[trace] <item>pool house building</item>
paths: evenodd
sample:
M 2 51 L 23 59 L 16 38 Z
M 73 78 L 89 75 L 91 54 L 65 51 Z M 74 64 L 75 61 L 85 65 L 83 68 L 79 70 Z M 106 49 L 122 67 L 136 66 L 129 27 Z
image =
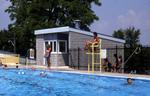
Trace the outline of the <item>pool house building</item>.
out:
M 92 32 L 84 31 L 80 29 L 77 29 L 66 26 L 67 27 L 63 27 L 51 28 L 47 29 L 35 30 L 36 40 L 36 61 L 38 65 L 46 65 L 46 61 L 44 56 L 47 44 L 50 44 L 52 48 L 51 56 L 50 60 L 51 59 L 52 66 L 65 66 L 83 68 L 87 68 L 88 58 L 87 54 L 87 50 L 84 50 L 85 45 L 85 41 L 93 38 L 93 34 Z M 103 63 L 103 59 L 107 57 L 110 61 L 112 63 L 116 62 L 115 61 L 114 54 L 121 55 L 124 60 L 124 49 L 123 51 L 125 41 L 121 39 L 114 38 L 114 37 L 102 34 L 101 35 L 98 31 L 98 37 L 102 38 L 101 39 L 102 55 L 102 61 Z M 122 63 L 122 67 L 124 66 Z

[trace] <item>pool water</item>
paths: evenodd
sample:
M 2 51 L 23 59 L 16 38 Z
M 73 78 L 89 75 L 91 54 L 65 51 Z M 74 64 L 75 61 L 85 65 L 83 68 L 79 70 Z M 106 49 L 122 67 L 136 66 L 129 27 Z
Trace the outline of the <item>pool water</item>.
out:
M 40 76 L 40 73 L 44 71 L 40 70 L 32 71 L 34 70 L 16 69 L 11 69 L 3 70 L 5 69 L 0 69 L 0 96 L 150 96 L 150 81 L 146 80 L 143 80 L 135 79 L 132 85 L 127 85 L 126 83 L 126 79 L 122 78 L 118 78 L 102 76 L 91 75 L 79 74 L 68 73 L 58 72 L 51 72 L 45 71 L 45 75 Z

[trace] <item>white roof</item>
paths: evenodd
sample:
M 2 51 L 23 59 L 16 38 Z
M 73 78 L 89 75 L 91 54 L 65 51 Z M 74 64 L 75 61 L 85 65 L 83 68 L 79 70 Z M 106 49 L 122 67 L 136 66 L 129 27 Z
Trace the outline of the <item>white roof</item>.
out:
M 74 32 L 83 34 L 91 36 L 93 36 L 93 33 L 88 31 L 84 31 L 79 29 L 71 28 L 68 26 L 64 27 L 51 28 L 47 29 L 35 30 L 35 35 L 46 34 L 53 33 L 57 33 L 70 32 Z M 100 38 L 114 41 L 122 43 L 125 43 L 125 40 L 120 39 L 116 38 L 106 35 L 102 34 L 98 34 L 98 38 L 99 36 Z

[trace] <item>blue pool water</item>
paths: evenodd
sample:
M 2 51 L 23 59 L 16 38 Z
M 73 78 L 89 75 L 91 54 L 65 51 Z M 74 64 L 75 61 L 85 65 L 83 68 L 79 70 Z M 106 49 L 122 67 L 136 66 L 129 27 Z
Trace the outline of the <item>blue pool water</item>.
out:
M 42 72 L 42 70 L 32 71 L 34 70 L 15 69 L 11 69 L 3 70 L 5 69 L 0 69 L 0 96 L 150 96 L 150 81 L 146 80 L 140 80 L 136 79 L 132 85 L 126 85 L 126 79 L 122 78 L 118 78 L 101 76 L 92 75 L 78 74 L 67 73 L 59 72 L 50 72 L 46 71 L 47 76 L 42 76 L 38 75 Z

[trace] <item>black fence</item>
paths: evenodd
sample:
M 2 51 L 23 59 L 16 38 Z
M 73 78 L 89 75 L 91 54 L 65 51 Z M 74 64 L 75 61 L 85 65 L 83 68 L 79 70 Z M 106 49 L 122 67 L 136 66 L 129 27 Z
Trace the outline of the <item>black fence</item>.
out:
M 69 66 L 76 69 L 87 70 L 88 66 L 88 62 L 89 63 L 91 67 L 92 65 L 92 55 L 87 54 L 92 52 L 90 51 L 92 50 L 86 50 L 82 48 L 76 48 L 78 49 L 73 49 L 69 50 Z M 116 58 L 114 56 L 115 53 L 118 57 L 119 56 L 121 55 L 124 61 L 124 48 L 122 48 L 117 46 L 114 48 L 106 48 L 101 50 L 106 50 L 106 56 L 113 65 L 116 61 Z M 99 70 L 100 69 L 100 55 L 96 54 L 94 56 L 95 63 L 99 63 L 99 64 L 95 64 L 95 70 Z M 101 59 L 102 61 L 101 60 L 102 64 L 101 62 L 102 66 L 104 63 L 104 58 Z M 95 49 L 97 50 L 96 53 L 99 53 L 100 50 L 99 49 Z M 103 55 L 102 53 L 101 55 Z
M 134 54 L 126 63 L 124 69 L 126 70 L 124 71 L 128 73 L 131 72 L 135 72 L 139 74 L 150 74 L 150 47 L 148 46 L 140 46 L 138 50 Z M 132 53 L 133 53 L 136 48 L 125 48 L 125 60 L 127 60 Z
M 107 52 L 107 57 L 112 65 L 116 63 L 116 58 L 114 56 L 115 53 L 118 56 L 116 57 L 122 56 L 122 61 L 123 59 L 122 66 L 120 68 L 121 72 L 131 73 L 132 72 L 140 74 L 150 74 L 150 47 L 138 47 L 138 50 L 136 46 L 136 48 L 125 48 L 117 46 L 114 48 L 106 48 Z M 92 58 L 91 54 L 88 58 L 88 53 L 87 55 L 88 50 L 84 50 L 83 48 L 79 48 L 75 49 L 70 49 L 69 52 L 69 65 L 71 68 L 83 70 L 87 70 L 88 66 L 88 64 L 89 62 L 91 66 L 92 64 Z M 95 64 L 95 70 L 97 70 L 98 71 L 100 67 L 99 65 L 100 64 Z M 104 57 L 102 60 L 102 71 L 105 71 L 104 66 L 103 68 L 104 62 Z M 98 63 L 99 61 L 99 56 L 96 56 L 95 54 L 95 61 Z

